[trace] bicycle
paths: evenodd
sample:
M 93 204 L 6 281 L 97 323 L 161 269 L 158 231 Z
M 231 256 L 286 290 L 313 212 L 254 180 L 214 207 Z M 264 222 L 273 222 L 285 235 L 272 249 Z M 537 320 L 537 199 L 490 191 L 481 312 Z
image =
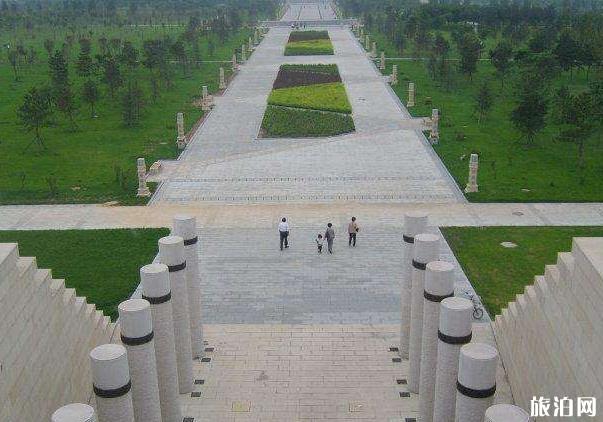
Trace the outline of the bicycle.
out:
M 473 306 L 473 318 L 477 320 L 481 320 L 483 318 L 484 314 L 483 306 L 482 306 L 480 297 L 476 294 L 471 294 L 473 293 L 466 292 L 466 294 L 468 298 L 472 302 Z

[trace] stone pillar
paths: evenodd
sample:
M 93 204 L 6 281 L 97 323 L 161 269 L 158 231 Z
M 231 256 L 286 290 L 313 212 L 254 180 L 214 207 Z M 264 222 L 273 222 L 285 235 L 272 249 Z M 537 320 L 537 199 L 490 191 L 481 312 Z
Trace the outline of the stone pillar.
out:
M 456 382 L 458 378 L 458 366 L 460 350 L 463 345 L 469 343 L 472 337 L 472 319 L 473 306 L 470 300 L 459 297 L 453 297 L 442 300 L 440 307 L 438 341 L 433 422 L 454 422 L 456 398 Z
M 364 29 L 362 26 L 360 29 L 360 38 L 361 40 L 364 36 Z
M 232 71 L 235 72 L 236 72 L 238 68 L 236 54 L 233 54 L 232 59 Z
M 478 192 L 477 177 L 478 170 L 479 164 L 479 159 L 478 154 L 471 153 L 470 157 L 469 166 L 469 171 L 468 182 L 465 189 L 465 193 L 474 192 Z
M 526 411 L 519 407 L 514 405 L 508 404 L 498 404 L 490 407 L 486 410 L 484 422 L 530 422 L 530 415 Z
M 420 370 L 423 318 L 424 286 L 425 272 L 427 263 L 437 260 L 439 256 L 440 238 L 435 234 L 424 234 L 415 235 L 414 250 L 412 264 L 413 265 L 411 281 L 411 313 L 409 347 L 409 368 L 408 387 L 410 392 L 419 394 Z
M 496 375 L 498 360 L 498 352 L 494 347 L 481 343 L 470 343 L 461 347 L 459 359 L 459 367 L 457 387 L 455 419 L 456 422 L 483 422 L 486 410 L 492 403 L 496 388 Z
M 385 68 L 385 52 L 383 51 L 381 52 L 379 68 L 380 70 L 384 70 Z
M 244 63 L 246 60 L 246 48 L 245 44 L 242 44 L 241 51 L 241 63 Z
M 184 129 L 184 120 L 183 113 L 178 111 L 177 116 L 177 143 L 178 149 L 184 149 L 186 145 L 186 139 Z
M 190 320 L 188 302 L 188 292 L 185 273 L 186 263 L 184 256 L 184 247 L 183 238 L 178 236 L 167 236 L 159 239 L 159 261 L 168 266 L 170 284 L 172 295 L 172 304 L 174 332 L 178 373 L 179 392 L 182 394 L 191 392 L 193 383 L 192 358 L 192 354 Z
M 225 76 L 224 68 L 222 67 L 220 67 L 219 72 L 219 89 L 226 89 Z
M 257 45 L 259 44 L 259 29 L 257 28 L 255 28 L 254 35 L 254 44 Z
M 378 57 L 377 56 L 377 47 L 376 42 L 372 42 L 372 44 L 370 56 L 374 58 Z
M 390 84 L 395 86 L 398 82 L 398 68 L 396 64 L 393 64 L 392 67 L 392 73 L 390 79 Z
M 150 304 L 146 299 L 130 299 L 120 303 L 118 307 L 120 322 L 121 341 L 126 349 L 132 384 L 132 402 L 136 421 L 161 422 L 161 416 L 154 341 L 154 336 Z
M 408 98 L 407 107 L 411 107 L 415 106 L 415 85 L 413 82 L 409 82 L 408 87 Z
M 131 384 L 126 350 L 122 345 L 114 344 L 103 344 L 93 349 L 90 353 L 93 387 L 99 422 L 133 422 L 134 418 L 131 391 Z
M 248 39 L 248 50 L 250 53 L 253 49 L 253 41 L 251 35 Z
M 182 418 L 178 393 L 178 378 L 172 310 L 171 292 L 168 268 L 165 264 L 151 264 L 141 267 L 140 273 L 143 290 L 143 296 L 150 304 L 154 334 L 155 352 L 162 422 L 181 422 Z
M 146 163 L 144 158 L 137 158 L 137 168 L 138 184 L 137 197 L 147 197 L 151 195 L 150 191 L 147 184 Z
M 401 310 L 400 345 L 399 350 L 401 358 L 408 359 L 409 338 L 410 326 L 410 305 L 411 289 L 412 263 L 414 248 L 414 237 L 419 234 L 425 232 L 427 226 L 428 218 L 427 214 L 418 212 L 411 212 L 404 215 L 403 242 L 403 270 L 401 284 L 401 295 L 400 293 Z
M 451 263 L 443 261 L 432 261 L 427 264 L 425 275 L 422 339 L 421 351 L 419 397 L 419 413 L 421 422 L 432 422 L 433 417 L 438 341 L 438 331 L 440 312 L 440 302 L 454 295 L 454 267 Z
M 204 352 L 203 333 L 201 310 L 201 283 L 199 269 L 198 240 L 196 220 L 194 217 L 179 215 L 174 217 L 173 222 L 173 234 L 184 238 L 185 259 L 187 263 L 185 272 L 186 276 L 191 334 L 192 358 L 201 358 Z
M 78 403 L 73 403 L 61 407 L 54 412 L 51 417 L 51 422 L 96 422 L 94 410 L 90 405 Z
M 438 144 L 439 140 L 439 110 L 437 109 L 432 109 L 431 126 L 431 128 L 429 138 L 431 144 Z
M 367 33 L 365 36 L 365 50 L 368 52 L 370 49 L 370 37 Z
M 202 85 L 202 110 L 206 111 L 210 110 L 210 109 L 213 104 L 213 97 L 208 93 L 208 89 L 206 85 Z

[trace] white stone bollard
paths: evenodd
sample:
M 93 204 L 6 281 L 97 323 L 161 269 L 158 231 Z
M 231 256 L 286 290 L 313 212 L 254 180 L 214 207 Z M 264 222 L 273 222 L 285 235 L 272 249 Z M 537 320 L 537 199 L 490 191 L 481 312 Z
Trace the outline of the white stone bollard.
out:
M 225 72 L 223 67 L 220 67 L 219 70 L 219 89 L 224 89 L 226 88 L 225 77 Z
M 392 73 L 390 79 L 390 84 L 395 86 L 398 82 L 398 66 L 395 64 L 393 64 L 392 67 Z
M 367 33 L 365 36 L 365 50 L 368 52 L 370 49 L 370 37 Z
M 377 56 L 377 47 L 376 42 L 373 41 L 370 55 L 372 58 L 376 58 Z
M 232 71 L 235 72 L 238 68 L 236 54 L 233 54 L 232 59 Z
M 131 384 L 126 350 L 122 345 L 114 344 L 103 344 L 93 349 L 90 353 L 93 387 L 99 422 L 133 422 L 134 418 L 131 391 Z
M 137 168 L 138 184 L 137 197 L 147 197 L 151 195 L 150 191 L 147 184 L 146 163 L 144 158 L 137 158 Z
M 254 44 L 257 45 L 259 44 L 259 29 L 257 28 L 255 28 L 254 35 Z
M 435 386 L 438 343 L 438 331 L 440 312 L 440 303 L 445 299 L 454 296 L 454 267 L 451 263 L 443 261 L 432 261 L 427 264 L 425 276 L 422 337 L 420 371 L 419 400 L 419 413 L 421 422 L 432 422 L 433 416 Z
M 186 263 L 184 256 L 184 247 L 183 238 L 178 236 L 167 236 L 159 239 L 159 261 L 168 266 L 170 284 L 172 295 L 172 307 L 178 376 L 179 390 L 181 394 L 192 392 L 193 381 L 192 360 L 191 332 L 188 299 L 188 290 L 185 273 Z
M 437 260 L 439 255 L 440 238 L 435 234 L 424 234 L 415 235 L 414 250 L 412 263 L 413 267 L 411 280 L 411 314 L 410 327 L 409 350 L 409 366 L 408 387 L 410 392 L 419 394 L 420 370 L 422 337 L 423 317 L 424 287 L 425 271 L 427 263 Z
M 94 409 L 90 406 L 86 404 L 77 403 L 73 403 L 61 407 L 54 412 L 51 417 L 51 422 L 96 422 Z
M 469 166 L 469 171 L 468 182 L 465 189 L 465 193 L 472 192 L 478 192 L 477 177 L 478 170 L 479 164 L 479 159 L 478 154 L 471 153 L 470 157 Z
M 177 116 L 177 145 L 178 149 L 184 149 L 186 145 L 186 139 L 184 129 L 184 117 L 182 112 L 178 112 L 176 118 Z
M 178 377 L 174 333 L 174 326 L 172 312 L 171 292 L 168 268 L 165 264 L 151 264 L 141 267 L 140 273 L 143 289 L 143 298 L 149 302 L 153 321 L 154 341 L 162 422 L 182 422 L 178 391 Z
M 150 303 L 143 299 L 130 299 L 120 303 L 118 307 L 120 321 L 121 341 L 126 349 L 132 385 L 132 399 L 135 421 L 161 422 L 161 415 L 154 340 Z
M 246 48 L 245 44 L 242 44 L 241 51 L 241 63 L 244 63 L 246 60 Z
M 400 293 L 401 309 L 400 344 L 399 351 L 401 358 L 408 359 L 409 338 L 410 328 L 410 304 L 411 290 L 412 264 L 414 245 L 414 239 L 417 234 L 425 232 L 427 227 L 428 219 L 427 214 L 418 212 L 411 212 L 404 215 L 403 242 L 403 270 L 401 284 L 401 295 Z
M 470 343 L 461 347 L 459 359 L 459 368 L 457 386 L 455 422 L 483 422 L 486 410 L 492 403 L 496 388 L 496 375 L 498 360 L 498 352 L 494 347 L 481 343 Z
M 439 142 L 439 110 L 437 109 L 432 109 L 431 125 L 430 130 L 429 141 L 430 139 L 431 144 L 438 144 Z
M 253 49 L 253 41 L 251 36 L 249 36 L 248 41 L 248 50 L 250 53 Z
M 415 85 L 413 82 L 409 82 L 408 87 L 408 98 L 407 107 L 412 107 L 416 105 L 415 102 Z
M 484 422 L 530 422 L 530 415 L 526 411 L 519 407 L 514 405 L 508 404 L 498 404 L 490 407 L 486 410 L 485 415 Z
M 452 297 L 443 300 L 440 305 L 437 360 L 436 371 L 433 422 L 453 422 L 455 415 L 456 391 L 456 384 L 458 377 L 458 366 L 460 350 L 463 345 L 469 343 L 472 337 L 472 319 L 473 306 L 470 300 L 459 297 Z
M 173 234 L 184 238 L 185 259 L 187 263 L 186 268 L 186 280 L 187 286 L 191 334 L 192 358 L 201 358 L 204 352 L 203 333 L 201 310 L 201 284 L 199 268 L 198 241 L 196 219 L 190 216 L 176 215 L 173 220 Z
M 381 52 L 379 68 L 380 70 L 384 70 L 385 68 L 385 52 L 383 51 Z

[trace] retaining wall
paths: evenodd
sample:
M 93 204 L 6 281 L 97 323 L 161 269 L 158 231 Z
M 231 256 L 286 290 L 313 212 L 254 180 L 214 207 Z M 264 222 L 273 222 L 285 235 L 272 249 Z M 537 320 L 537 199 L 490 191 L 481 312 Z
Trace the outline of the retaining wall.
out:
M 0 422 L 41 421 L 50 420 L 50 415 L 62 405 L 73 402 L 88 403 L 91 398 L 92 383 L 88 353 L 97 345 L 112 342 L 117 332 L 115 324 L 92 304 L 88 304 L 85 298 L 77 296 L 74 289 L 65 287 L 64 280 L 53 279 L 50 270 L 38 269 L 35 258 L 20 257 L 17 244 L 11 243 L 0 243 Z
M 549 398 L 551 418 L 543 417 L 537 420 L 558 420 L 553 415 L 554 397 L 574 399 L 574 412 L 577 397 L 603 397 L 603 360 L 600 355 L 603 348 L 603 325 L 600 320 L 603 307 L 603 238 L 574 238 L 571 253 L 559 253 L 556 265 L 546 265 L 544 275 L 536 276 L 534 284 L 529 286 L 495 318 L 493 325 L 498 348 L 510 382 L 515 402 L 524 409 L 529 409 L 532 396 Z

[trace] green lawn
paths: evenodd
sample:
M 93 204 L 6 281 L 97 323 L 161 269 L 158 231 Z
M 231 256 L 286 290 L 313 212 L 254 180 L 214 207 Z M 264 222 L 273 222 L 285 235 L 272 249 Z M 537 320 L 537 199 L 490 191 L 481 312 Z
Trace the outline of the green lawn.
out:
M 534 146 L 526 146 L 513 126 L 509 118 L 516 101 L 511 77 L 502 85 L 489 61 L 481 61 L 472 81 L 461 75 L 456 75 L 450 87 L 441 86 L 429 76 L 425 61 L 396 61 L 399 72 L 399 84 L 393 88 L 402 101 L 406 104 L 408 81 L 414 82 L 416 89 L 416 106 L 408 109 L 413 116 L 429 116 L 432 108 L 440 109 L 440 144 L 434 148 L 460 187 L 464 188 L 467 182 L 468 158 L 471 153 L 478 153 L 480 160 L 478 179 L 480 192 L 467 194 L 469 200 L 475 202 L 512 202 L 603 201 L 603 189 L 600 182 L 603 173 L 603 144 L 601 134 L 597 133 L 586 143 L 586 169 L 580 170 L 577 165 L 577 145 L 557 140 L 558 130 L 549 117 L 547 127 L 537 138 Z M 475 98 L 479 87 L 485 80 L 490 84 L 494 102 L 489 116 L 479 124 L 474 113 Z M 567 73 L 560 75 L 555 82 L 556 87 L 566 83 L 575 92 L 585 88 L 587 84 L 585 72 L 575 72 L 572 77 Z M 401 56 L 383 36 L 375 36 L 380 50 L 384 49 L 388 58 Z M 393 61 L 388 60 L 384 74 L 390 74 Z
M 318 39 L 320 40 L 306 40 L 302 41 L 288 42 L 285 47 L 284 55 L 287 56 L 312 55 L 334 55 L 334 50 L 330 40 Z
M 268 105 L 276 105 L 326 111 L 330 111 L 342 113 L 351 113 L 352 109 L 347 97 L 346 91 L 343 83 L 336 82 L 332 83 L 318 84 L 276 89 L 272 91 L 268 99 Z
M 97 308 L 102 310 L 114 320 L 117 316 L 117 305 L 128 298 L 136 288 L 139 282 L 139 267 L 152 262 L 157 252 L 157 243 L 158 239 L 169 234 L 169 229 L 113 229 L 109 230 L 65 230 L 31 231 L 0 231 L 0 242 L 19 242 L 20 256 L 36 256 L 38 268 L 47 268 L 52 270 L 53 278 L 64 278 L 68 287 L 75 288 L 78 296 L 86 296 L 88 302 L 96 304 Z
M 16 111 L 28 89 L 48 82 L 49 76 L 46 52 L 42 46 L 44 39 L 54 37 L 56 47 L 62 44 L 65 34 L 57 31 L 36 31 L 35 38 L 25 34 L 17 34 L 26 47 L 32 44 L 38 53 L 37 63 L 21 65 L 19 82 L 14 81 L 11 67 L 5 62 L 0 62 L 0 84 L 2 91 L 0 98 L 0 181 L 0 204 L 71 203 L 94 203 L 116 200 L 124 204 L 141 202 L 135 198 L 137 184 L 135 165 L 136 158 L 145 157 L 149 166 L 154 160 L 175 158 L 178 154 L 175 142 L 176 134 L 175 114 L 179 111 L 184 112 L 187 131 L 202 115 L 202 111 L 192 104 L 200 95 L 201 85 L 207 85 L 212 92 L 217 90 L 219 67 L 224 66 L 228 76 L 232 67 L 227 63 L 204 63 L 197 67 L 191 65 L 186 75 L 179 64 L 173 63 L 173 87 L 161 89 L 158 98 L 151 95 L 148 69 L 141 66 L 126 78 L 137 81 L 145 92 L 145 105 L 141 120 L 136 128 L 127 128 L 122 123 L 121 96 L 110 97 L 104 84 L 98 84 L 102 97 L 96 108 L 97 118 L 93 118 L 89 109 L 79 98 L 84 79 L 76 76 L 74 63 L 80 50 L 76 40 L 71 50 L 69 66 L 70 76 L 79 107 L 76 117 L 77 129 L 72 131 L 66 117 L 57 112 L 54 124 L 42 132 L 48 150 L 40 150 L 34 145 L 24 152 L 33 135 L 24 131 L 17 121 Z M 115 37 L 132 41 L 138 49 L 144 40 L 167 35 L 178 36 L 185 27 L 122 27 L 91 27 L 93 44 L 96 50 L 96 38 L 102 34 L 110 39 Z M 245 29 L 231 36 L 223 45 L 213 35 L 214 51 L 210 54 L 208 36 L 202 37 L 200 43 L 202 60 L 230 60 L 233 51 L 247 39 L 252 31 Z M 13 40 L 14 34 L 0 34 L 2 45 Z M 58 193 L 51 194 L 53 182 L 57 185 Z M 127 177 L 124 181 L 117 176 L 120 171 Z
M 500 313 L 502 308 L 506 307 L 508 302 L 515 300 L 516 294 L 522 293 L 526 285 L 533 284 L 534 276 L 543 274 L 545 265 L 556 264 L 556 253 L 571 251 L 572 237 L 603 237 L 603 227 L 496 227 L 478 228 L 456 227 L 442 228 L 442 232 L 470 281 L 480 296 L 489 313 L 493 316 Z M 506 241 L 519 245 L 515 248 L 505 248 L 499 244 Z
M 262 137 L 291 137 L 295 138 L 310 137 L 319 137 L 332 136 L 355 131 L 353 120 L 349 114 L 345 114 L 305 109 L 289 108 L 285 107 L 268 105 L 262 121 Z

